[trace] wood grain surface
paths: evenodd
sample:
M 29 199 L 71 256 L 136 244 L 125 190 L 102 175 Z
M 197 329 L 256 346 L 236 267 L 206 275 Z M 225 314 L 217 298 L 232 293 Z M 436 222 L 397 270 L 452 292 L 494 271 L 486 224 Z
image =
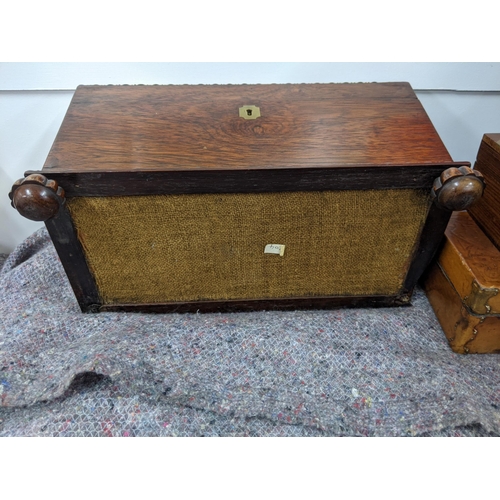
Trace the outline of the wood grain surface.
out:
M 449 343 L 451 349 L 455 352 L 463 354 L 500 352 L 500 315 L 485 316 L 473 315 L 464 305 L 461 298 L 443 272 L 439 265 L 435 262 L 427 271 L 424 280 L 424 290 Z
M 495 151 L 495 154 L 500 156 L 500 133 L 488 133 L 484 135 L 482 140 L 488 145 Z
M 475 314 L 500 313 L 500 294 L 493 291 L 500 288 L 500 252 L 475 223 L 467 212 L 454 212 L 445 233 L 445 243 L 438 259 L 439 264 L 463 300 L 467 302 Z
M 494 243 L 499 250 L 500 248 L 500 133 L 494 134 L 485 134 L 482 139 L 475 164 L 475 168 L 483 174 L 487 186 L 481 199 L 468 210 L 475 221 Z
M 408 83 L 382 83 L 376 84 L 195 85 L 147 86 L 79 86 L 44 166 L 44 173 L 50 175 L 54 172 L 108 172 L 133 171 L 262 169 L 385 166 L 414 166 L 446 164 L 452 161 L 424 109 Z M 246 120 L 239 116 L 239 108 L 245 105 L 260 106 L 261 118 Z

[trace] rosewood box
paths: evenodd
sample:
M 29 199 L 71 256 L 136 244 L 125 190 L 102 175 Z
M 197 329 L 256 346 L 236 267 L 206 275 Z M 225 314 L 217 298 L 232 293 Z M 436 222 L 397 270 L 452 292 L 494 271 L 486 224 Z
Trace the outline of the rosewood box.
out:
M 179 86 L 78 86 L 42 171 L 30 171 L 11 188 L 12 205 L 25 217 L 45 222 L 82 311 L 204 311 L 408 305 L 414 286 L 437 249 L 452 211 L 465 209 L 482 195 L 483 178 L 466 163 L 453 161 L 408 82 L 371 84 L 183 85 Z

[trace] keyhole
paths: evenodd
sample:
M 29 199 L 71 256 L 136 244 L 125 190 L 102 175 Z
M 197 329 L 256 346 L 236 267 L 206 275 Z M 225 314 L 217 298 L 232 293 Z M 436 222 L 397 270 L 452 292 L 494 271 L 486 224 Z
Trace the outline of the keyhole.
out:
M 260 117 L 260 108 L 256 106 L 250 105 L 245 105 L 239 108 L 239 116 L 244 119 L 249 120 L 254 120 L 259 117 Z

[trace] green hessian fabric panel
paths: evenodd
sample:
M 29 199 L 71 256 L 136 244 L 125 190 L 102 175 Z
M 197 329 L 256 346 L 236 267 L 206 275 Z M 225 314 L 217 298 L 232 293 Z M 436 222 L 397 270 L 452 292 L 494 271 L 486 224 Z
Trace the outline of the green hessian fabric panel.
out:
M 67 199 L 68 206 L 104 303 L 155 303 L 185 301 L 335 296 L 396 295 L 401 288 L 429 208 L 428 192 L 405 190 L 336 191 L 271 193 L 133 196 L 121 197 L 82 197 Z M 284 245 L 284 255 L 263 252 L 268 244 Z

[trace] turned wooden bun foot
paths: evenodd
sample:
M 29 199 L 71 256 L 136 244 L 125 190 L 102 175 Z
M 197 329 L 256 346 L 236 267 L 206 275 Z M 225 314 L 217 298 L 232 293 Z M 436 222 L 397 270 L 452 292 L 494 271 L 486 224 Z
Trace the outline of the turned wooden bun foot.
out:
M 15 182 L 9 195 L 11 201 L 11 205 L 23 216 L 28 219 L 35 221 L 45 221 L 55 216 L 64 202 L 64 191 L 54 180 L 50 180 L 40 174 L 31 174 L 26 177 Z
M 452 211 L 457 211 L 466 210 L 482 197 L 485 185 L 482 173 L 465 166 L 458 168 L 453 167 L 446 170 L 434 182 L 432 190 L 432 196 L 435 202 L 438 207 Z

